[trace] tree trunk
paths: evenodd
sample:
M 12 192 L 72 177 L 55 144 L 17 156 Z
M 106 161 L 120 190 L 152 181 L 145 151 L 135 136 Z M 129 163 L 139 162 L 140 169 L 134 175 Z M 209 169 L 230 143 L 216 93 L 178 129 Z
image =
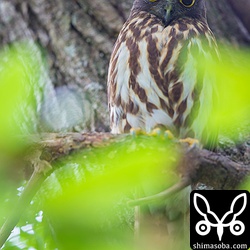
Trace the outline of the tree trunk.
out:
M 109 131 L 109 123 L 106 92 L 106 83 L 108 64 L 113 45 L 121 27 L 129 13 L 133 0 L 128 0 L 121 2 L 117 0 L 56 0 L 52 1 L 46 0 L 0 0 L 0 47 L 18 41 L 29 40 L 38 45 L 42 52 L 41 57 L 45 57 L 46 66 L 48 70 L 43 78 L 45 88 L 42 100 L 36 111 L 40 119 L 38 128 L 43 131 L 84 130 Z M 218 40 L 238 46 L 238 45 L 250 45 L 249 24 L 250 0 L 229 1 L 225 0 L 215 1 L 207 1 L 209 23 Z

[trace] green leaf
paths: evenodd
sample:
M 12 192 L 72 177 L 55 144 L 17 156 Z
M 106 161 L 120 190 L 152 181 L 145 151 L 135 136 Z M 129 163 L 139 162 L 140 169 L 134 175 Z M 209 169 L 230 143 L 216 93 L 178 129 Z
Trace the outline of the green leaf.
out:
M 82 153 L 74 157 L 70 160 L 61 164 L 67 165 L 51 176 L 51 182 L 49 178 L 39 195 L 45 202 L 44 210 L 49 216 L 52 222 L 57 238 L 63 246 L 63 249 L 71 249 L 79 247 L 82 249 L 97 249 L 101 250 L 110 249 L 132 249 L 133 241 L 133 225 L 126 221 L 126 214 L 133 217 L 134 209 L 127 205 L 128 198 L 133 199 L 135 190 L 142 190 L 142 195 L 151 195 L 164 190 L 177 181 L 178 177 L 175 171 L 175 167 L 178 160 L 177 154 L 170 142 L 164 139 L 144 136 L 135 139 L 131 138 L 122 143 L 117 143 L 109 147 L 95 150 L 90 152 Z M 72 170 L 76 174 L 75 178 L 72 174 Z M 58 191 L 53 193 L 52 189 Z M 75 163 L 73 168 L 71 163 Z
M 29 124 L 29 119 L 26 118 L 30 116 L 29 111 L 31 109 L 35 109 L 34 95 L 33 94 L 38 85 L 37 80 L 37 76 L 40 75 L 38 62 L 34 56 L 33 52 L 28 44 L 22 43 L 24 44 L 15 44 L 8 48 L 6 48 L 0 52 L 0 122 L 0 149 L 5 150 L 15 150 L 21 145 L 17 143 L 17 136 L 24 134 L 24 125 L 27 126 L 26 132 L 32 124 Z

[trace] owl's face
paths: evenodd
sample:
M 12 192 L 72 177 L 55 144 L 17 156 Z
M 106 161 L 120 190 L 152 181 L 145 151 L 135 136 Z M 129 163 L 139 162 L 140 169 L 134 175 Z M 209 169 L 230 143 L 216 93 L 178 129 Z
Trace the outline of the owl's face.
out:
M 181 17 L 190 17 L 195 18 L 202 19 L 206 18 L 205 4 L 204 0 L 135 0 L 134 3 L 132 10 L 132 14 L 137 12 L 140 11 L 145 11 L 155 15 L 162 20 L 162 22 L 166 25 L 167 25 L 172 21 Z

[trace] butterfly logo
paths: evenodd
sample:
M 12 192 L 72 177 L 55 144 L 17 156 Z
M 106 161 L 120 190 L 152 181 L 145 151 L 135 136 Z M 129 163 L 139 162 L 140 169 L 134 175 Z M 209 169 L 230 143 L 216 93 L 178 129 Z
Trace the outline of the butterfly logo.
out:
M 202 195 L 195 192 L 193 202 L 194 200 L 194 206 L 196 210 L 204 219 L 200 221 L 196 224 L 195 229 L 198 234 L 202 236 L 208 235 L 212 227 L 217 228 L 217 234 L 220 242 L 221 242 L 225 227 L 229 227 L 230 231 L 233 235 L 238 236 L 243 234 L 245 230 L 245 226 L 242 221 L 236 219 L 245 209 L 247 204 L 247 194 L 243 193 L 235 197 L 230 206 L 230 210 L 223 215 L 221 219 L 212 211 L 211 212 L 210 206 L 206 198 Z M 202 211 L 204 208 L 199 208 L 198 203 L 199 198 L 202 203 L 205 204 L 205 210 L 207 211 Z M 239 210 L 238 205 L 241 199 L 243 199 L 243 205 Z M 225 222 L 227 221 L 231 218 L 230 222 Z M 235 206 L 237 203 L 237 207 Z

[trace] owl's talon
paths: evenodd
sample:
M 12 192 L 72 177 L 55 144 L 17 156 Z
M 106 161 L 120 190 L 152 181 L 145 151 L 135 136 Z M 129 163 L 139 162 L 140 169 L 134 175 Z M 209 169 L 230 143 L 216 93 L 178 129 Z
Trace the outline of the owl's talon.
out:
M 192 147 L 197 147 L 198 145 L 198 148 L 200 144 L 199 140 L 193 138 L 187 137 L 189 138 L 181 139 L 179 141 L 184 144 L 188 144 L 189 146 L 190 147 L 194 148 Z
M 152 130 L 149 134 L 151 136 L 160 136 L 162 134 L 162 130 L 160 128 L 156 128 Z
M 130 130 L 130 134 L 134 137 L 136 137 L 138 135 L 143 135 L 146 133 L 140 128 L 131 128 Z
M 165 138 L 172 140 L 175 138 L 171 131 L 170 130 L 166 130 L 164 133 Z

